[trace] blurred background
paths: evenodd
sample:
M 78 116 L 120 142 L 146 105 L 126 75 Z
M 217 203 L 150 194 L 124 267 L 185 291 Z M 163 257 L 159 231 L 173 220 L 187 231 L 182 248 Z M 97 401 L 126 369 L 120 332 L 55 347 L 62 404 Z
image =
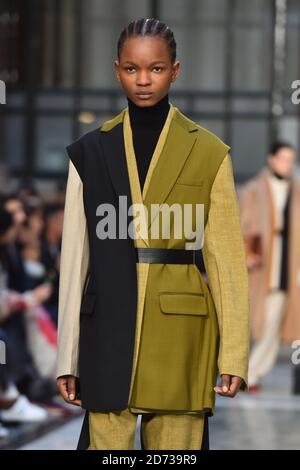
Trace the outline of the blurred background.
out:
M 0 365 L 0 416 L 2 423 L 0 430 L 0 448 L 75 448 L 81 423 L 80 411 L 64 405 L 56 394 L 54 379 L 59 261 L 65 190 L 68 162 L 65 147 L 80 136 L 119 112 L 127 103 L 114 75 L 113 62 L 116 57 L 117 40 L 122 29 L 132 20 L 144 17 L 156 17 L 167 23 L 174 32 L 181 69 L 180 74 L 170 93 L 170 101 L 184 113 L 231 145 L 235 179 L 238 191 L 265 166 L 271 144 L 278 140 L 288 142 L 296 153 L 294 169 L 295 181 L 299 179 L 300 106 L 292 103 L 293 82 L 300 79 L 300 4 L 297 0 L 132 0 L 0 0 L 0 78 L 6 85 L 6 102 L 0 105 L 0 160 L 1 224 L 0 330 L 10 367 L 9 371 L 3 372 L 6 365 Z M 234 401 L 218 400 L 217 415 L 210 420 L 211 449 L 300 449 L 300 398 L 296 391 L 296 374 L 291 364 L 291 345 L 281 346 L 276 366 L 264 378 L 262 391 L 255 394 L 242 394 Z

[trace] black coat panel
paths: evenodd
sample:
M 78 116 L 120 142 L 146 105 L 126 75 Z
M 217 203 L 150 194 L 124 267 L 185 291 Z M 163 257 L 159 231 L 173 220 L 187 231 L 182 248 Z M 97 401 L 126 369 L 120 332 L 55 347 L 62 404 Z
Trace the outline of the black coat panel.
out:
M 137 281 L 136 262 L 134 242 L 130 237 L 100 240 L 95 231 L 99 218 L 96 214 L 98 205 L 108 203 L 114 206 L 119 221 L 118 195 L 127 196 L 128 205 L 131 205 L 130 185 L 128 176 L 122 130 L 122 124 L 118 124 L 108 133 L 102 133 L 97 129 L 86 134 L 67 148 L 69 156 L 76 168 L 83 183 L 83 198 L 87 222 L 90 252 L 92 253 L 87 285 L 82 300 L 80 319 L 79 362 L 81 399 L 83 408 L 94 411 L 117 410 L 125 409 L 128 404 L 133 357 L 137 302 Z M 131 221 L 133 216 L 128 216 L 126 210 L 127 226 Z M 98 315 L 90 315 L 95 308 Z M 89 361 L 93 356 L 94 362 Z

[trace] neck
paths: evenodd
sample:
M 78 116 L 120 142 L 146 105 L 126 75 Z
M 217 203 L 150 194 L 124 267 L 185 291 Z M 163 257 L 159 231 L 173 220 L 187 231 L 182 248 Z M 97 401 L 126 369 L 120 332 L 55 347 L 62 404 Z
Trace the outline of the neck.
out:
M 131 100 L 127 97 L 128 104 L 128 108 L 130 119 L 131 124 L 136 127 L 160 127 L 164 123 L 170 108 L 168 93 L 162 99 L 155 104 L 151 106 L 146 107 L 142 107 L 137 105 Z
M 268 168 L 270 169 L 272 176 L 273 176 L 279 180 L 283 180 L 288 181 L 290 180 L 290 177 L 285 176 L 281 175 L 275 171 L 275 170 L 270 167 Z

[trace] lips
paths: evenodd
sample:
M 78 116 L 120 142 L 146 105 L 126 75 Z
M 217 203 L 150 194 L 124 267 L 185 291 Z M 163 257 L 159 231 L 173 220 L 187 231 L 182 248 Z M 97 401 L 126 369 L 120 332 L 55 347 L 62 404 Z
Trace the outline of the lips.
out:
M 147 97 L 152 96 L 153 93 L 151 92 L 140 92 L 136 93 L 137 96 L 142 97 Z

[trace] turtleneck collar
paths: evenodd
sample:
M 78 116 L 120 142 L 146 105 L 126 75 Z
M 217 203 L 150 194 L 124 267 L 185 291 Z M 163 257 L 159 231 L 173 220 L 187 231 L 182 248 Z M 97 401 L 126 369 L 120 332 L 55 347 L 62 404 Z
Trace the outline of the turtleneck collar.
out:
M 160 101 L 155 104 L 151 106 L 146 107 L 142 107 L 137 105 L 131 100 L 127 97 L 130 122 L 133 127 L 139 127 L 160 128 L 164 123 L 168 114 L 170 106 L 169 101 L 169 97 L 167 93 Z

